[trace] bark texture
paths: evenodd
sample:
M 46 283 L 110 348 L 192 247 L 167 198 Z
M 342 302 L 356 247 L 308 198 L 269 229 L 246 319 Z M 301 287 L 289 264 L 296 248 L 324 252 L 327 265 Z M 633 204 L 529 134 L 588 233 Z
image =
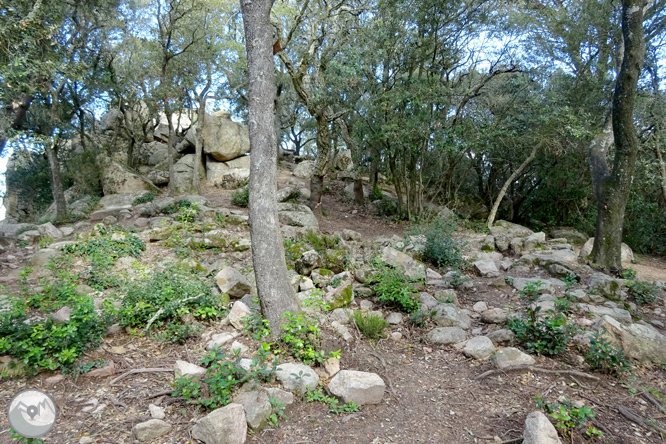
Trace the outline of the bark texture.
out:
M 615 144 L 615 152 L 612 169 L 607 165 L 606 151 L 609 145 L 608 118 L 602 134 L 596 138 L 591 147 L 590 165 L 597 203 L 597 220 L 594 245 L 591 255 L 596 267 L 613 274 L 617 274 L 622 270 L 621 253 L 622 231 L 626 206 L 634 175 L 639 143 L 633 120 L 633 115 L 638 79 L 642 70 L 645 48 L 643 22 L 646 0 L 623 0 L 622 7 L 623 57 L 613 96 L 612 123 L 612 134 Z
M 277 188 L 277 146 L 274 123 L 274 102 L 275 92 L 272 36 L 273 31 L 269 18 L 273 0 L 241 0 L 241 5 L 246 38 L 249 85 L 249 129 L 251 157 L 249 191 L 250 225 L 254 269 L 258 293 L 263 313 L 268 320 L 274 335 L 278 335 L 280 326 L 284 322 L 282 317 L 286 311 L 296 312 L 300 310 L 294 292 L 288 280 L 283 243 L 278 217 L 276 196 Z
M 55 215 L 56 219 L 63 219 L 67 211 L 67 206 L 61 179 L 60 165 L 55 147 L 57 138 L 55 136 L 53 141 L 45 142 L 45 150 L 49 164 L 51 175 L 52 194 L 54 199 L 56 209 L 56 213 Z

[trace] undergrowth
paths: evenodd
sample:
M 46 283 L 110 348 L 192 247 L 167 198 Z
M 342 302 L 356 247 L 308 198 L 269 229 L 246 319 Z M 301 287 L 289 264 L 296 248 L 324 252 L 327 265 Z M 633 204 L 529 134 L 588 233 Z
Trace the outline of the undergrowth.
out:
M 418 293 L 411 280 L 399 271 L 382 264 L 375 264 L 376 269 L 368 283 L 372 285 L 378 300 L 387 306 L 391 307 L 395 307 L 405 312 L 410 313 L 416 312 L 420 309 L 420 305 L 418 301 Z

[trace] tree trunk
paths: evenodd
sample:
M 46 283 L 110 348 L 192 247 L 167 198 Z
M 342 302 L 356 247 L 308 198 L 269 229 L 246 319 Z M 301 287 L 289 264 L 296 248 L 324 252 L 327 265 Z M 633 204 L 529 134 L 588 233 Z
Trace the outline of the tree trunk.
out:
M 615 143 L 615 151 L 612 171 L 608 169 L 605 156 L 597 149 L 591 153 L 591 169 L 597 200 L 597 221 L 593 249 L 591 254 L 592 260 L 600 270 L 618 275 L 622 270 L 621 253 L 622 232 L 625 211 L 634 175 L 639 143 L 634 124 L 633 115 L 638 79 L 642 70 L 645 48 L 643 22 L 645 0 L 623 0 L 622 23 L 624 54 L 613 97 L 612 122 L 613 135 Z
M 199 168 L 202 157 L 203 145 L 203 128 L 205 121 L 205 95 L 202 100 L 199 100 L 199 108 L 197 114 L 197 125 L 190 130 L 195 130 L 195 160 L 193 168 L 193 176 L 192 180 L 193 188 L 197 193 L 201 194 L 200 179 L 199 181 L 200 173 Z
M 33 99 L 33 96 L 29 94 L 24 94 L 19 101 L 14 102 L 6 106 L 5 110 L 6 118 L 11 122 L 9 128 L 17 131 L 23 118 L 27 112 L 30 105 Z M 0 131 L 0 155 L 1 157 L 9 137 L 4 131 Z
M 519 167 L 509 178 L 504 184 L 499 193 L 495 201 L 487 220 L 487 227 L 490 228 L 493 224 L 498 210 L 501 202 L 505 195 L 509 187 L 520 175 L 524 170 L 535 158 L 540 145 L 536 145 L 533 149 L 529 156 L 525 160 Z
M 342 118 L 336 119 L 336 123 L 340 128 L 342 137 L 347 147 L 351 151 L 352 159 L 356 159 L 357 147 L 350 134 L 347 124 Z M 364 202 L 363 183 L 358 170 L 358 166 L 355 166 L 353 170 L 354 182 L 354 199 L 357 204 L 362 205 Z
M 661 182 L 662 198 L 666 204 L 666 162 L 664 162 L 662 154 L 660 148 L 659 143 L 659 139 L 657 139 L 657 143 L 655 144 L 654 148 L 658 161 Z
M 321 214 L 322 210 L 322 198 L 324 177 L 329 159 L 331 149 L 330 130 L 329 126 L 330 120 L 325 111 L 316 116 L 317 128 L 317 156 L 314 173 L 311 179 L 311 194 L 309 202 L 309 206 L 314 213 Z
M 60 166 L 55 146 L 57 142 L 57 138 L 53 136 L 53 140 L 49 141 L 45 144 L 45 149 L 51 173 L 51 182 L 52 192 L 56 208 L 56 214 L 55 216 L 56 220 L 60 220 L 65 217 L 67 210 L 67 206 L 62 184 Z
M 287 312 L 298 312 L 299 308 L 293 289 L 288 281 L 283 242 L 278 217 L 276 196 L 277 190 L 277 147 L 274 122 L 274 98 L 275 92 L 272 41 L 273 30 L 269 18 L 273 0 L 241 0 L 241 5 L 246 39 L 249 85 L 249 115 L 248 119 L 251 153 L 250 177 L 249 188 L 250 229 L 254 269 L 258 293 L 263 313 L 268 320 L 274 337 L 278 335 L 280 327 L 284 322 L 283 315 Z

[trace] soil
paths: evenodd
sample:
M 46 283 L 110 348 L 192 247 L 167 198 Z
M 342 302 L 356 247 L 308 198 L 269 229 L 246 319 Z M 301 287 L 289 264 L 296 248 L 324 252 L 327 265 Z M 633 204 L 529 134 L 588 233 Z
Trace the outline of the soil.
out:
M 562 398 L 583 403 L 595 411 L 594 427 L 605 432 L 604 438 L 587 439 L 583 431 L 574 433 L 569 443 L 663 443 L 658 433 L 629 421 L 617 411 L 618 406 L 625 406 L 641 417 L 666 428 L 665 415 L 641 394 L 645 390 L 657 397 L 666 392 L 666 370 L 656 365 L 635 366 L 632 373 L 621 378 L 595 374 L 598 380 L 553 373 L 498 374 L 479 380 L 479 375 L 493 368 L 493 363 L 471 360 L 453 347 L 432 346 L 423 339 L 429 330 L 417 328 L 407 322 L 391 329 L 404 335 L 401 340 L 384 339 L 377 341 L 362 340 L 357 331 L 353 341 L 347 345 L 331 332 L 325 332 L 326 350 L 342 349 L 341 368 L 379 373 L 386 383 L 386 393 L 382 404 L 362 407 L 358 413 L 335 415 L 322 403 L 307 403 L 300 398 L 286 410 L 288 420 L 281 420 L 278 427 L 269 426 L 248 436 L 247 442 L 271 444 L 422 443 L 467 443 L 520 442 L 527 413 L 536 410 L 535 396 L 556 404 Z M 101 348 L 86 355 L 84 361 L 100 359 L 115 366 L 115 374 L 101 377 L 69 376 L 49 387 L 45 380 L 60 373 L 44 372 L 33 378 L 0 379 L 0 411 L 5 411 L 12 396 L 25 387 L 44 389 L 53 396 L 60 410 L 59 422 L 44 441 L 50 444 L 78 443 L 82 436 L 91 436 L 95 443 L 135 443 L 131 427 L 149 419 L 148 403 L 166 407 L 166 418 L 175 428 L 155 443 L 193 443 L 189 434 L 193 424 L 206 413 L 166 394 L 173 373 L 160 371 L 131 374 L 112 384 L 113 380 L 131 369 L 171 369 L 176 359 L 196 362 L 205 354 L 203 339 L 189 341 L 184 345 L 164 344 L 149 338 L 130 336 L 124 332 L 107 338 Z M 370 209 L 339 200 L 336 187 L 323 197 L 328 216 L 319 218 L 322 231 L 331 233 L 348 227 L 361 233 L 366 240 L 378 235 L 402 234 L 407 227 L 372 215 Z M 469 310 L 479 299 L 498 307 L 518 303 L 517 294 L 507 286 L 497 288 L 491 285 L 495 280 L 473 277 L 477 290 L 461 294 L 460 304 Z M 578 350 L 573 346 L 557 358 L 537 357 L 537 366 L 544 369 L 586 371 Z M 634 268 L 642 278 L 665 280 L 666 262 L 663 258 L 645 257 Z M 231 208 L 231 192 L 209 189 L 204 193 L 213 206 L 223 205 Z M 16 269 L 2 268 L 2 284 L 11 287 L 17 282 L 19 268 L 25 266 L 25 259 L 19 258 Z M 0 443 L 11 442 L 6 416 L 0 413 Z M 82 412 L 91 398 L 106 406 L 100 413 Z M 146 257 L 166 253 L 152 245 Z M 476 315 L 472 328 L 486 329 Z M 254 350 L 258 344 L 244 338 L 244 342 Z M 212 324 L 207 331 L 218 331 Z

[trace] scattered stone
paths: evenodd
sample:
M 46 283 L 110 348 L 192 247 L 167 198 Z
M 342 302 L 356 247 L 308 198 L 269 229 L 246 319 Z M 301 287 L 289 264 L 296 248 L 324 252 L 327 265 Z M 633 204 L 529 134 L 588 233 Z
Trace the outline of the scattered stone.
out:
M 332 290 L 324 295 L 324 300 L 329 306 L 332 309 L 340 308 L 349 306 L 354 300 L 353 290 L 351 285 L 347 285 L 345 286 L 341 286 Z
M 303 364 L 289 363 L 279 365 L 276 371 L 276 377 L 281 384 L 288 390 L 293 391 L 297 391 L 301 393 L 308 391 L 316 390 L 319 382 L 319 378 L 316 372 L 310 367 Z
M 536 291 L 536 292 L 540 294 L 547 293 L 551 293 L 553 290 L 553 284 L 548 280 L 540 278 L 513 278 L 511 284 L 515 289 L 519 291 L 523 291 L 528 284 L 532 284 L 537 285 L 537 283 L 540 283 Z
M 63 233 L 51 223 L 50 222 L 37 226 L 37 229 L 42 237 L 49 237 L 55 239 L 60 239 L 63 237 Z
M 133 429 L 136 439 L 141 442 L 151 442 L 168 433 L 172 430 L 172 425 L 160 419 L 153 419 L 136 424 Z
M 406 276 L 413 279 L 425 277 L 425 267 L 410 256 L 395 249 L 387 246 L 381 251 L 380 260 L 396 268 L 401 269 Z
M 329 319 L 333 322 L 337 322 L 340 324 L 345 325 L 350 323 L 350 318 L 354 312 L 352 310 L 343 308 L 338 308 L 329 313 Z
M 308 206 L 303 204 L 279 203 L 278 206 L 278 218 L 280 223 L 284 225 L 296 227 L 301 227 L 306 230 L 311 229 L 317 233 L 319 230 L 319 225 L 318 221 Z
M 299 286 L 299 290 L 302 291 L 307 291 L 312 290 L 316 287 L 315 286 L 313 282 L 310 278 L 301 276 Z
M 360 307 L 361 311 L 368 311 L 372 310 L 373 306 L 373 305 L 372 301 L 367 300 L 364 300 L 360 301 Z
M 585 312 L 593 314 L 597 318 L 601 318 L 605 316 L 609 316 L 624 324 L 632 324 L 632 317 L 630 312 L 626 310 L 618 308 L 613 308 L 605 306 L 601 306 L 588 304 L 578 304 L 578 308 L 581 312 Z
M 338 358 L 330 357 L 324 363 L 324 367 L 326 371 L 330 378 L 331 377 L 335 376 L 340 370 L 340 361 Z
M 242 405 L 245 412 L 245 417 L 248 424 L 254 431 L 262 427 L 272 412 L 272 407 L 269 401 L 268 393 L 264 390 L 257 390 L 259 391 L 240 392 L 233 398 L 233 402 Z
M 436 325 L 440 327 L 459 327 L 466 330 L 470 328 L 471 324 L 471 320 L 467 314 L 453 304 L 444 303 L 436 306 L 432 309 L 433 313 L 432 318 Z
M 385 387 L 385 383 L 377 374 L 365 372 L 346 370 L 342 370 L 331 380 L 328 386 L 331 393 L 342 398 L 345 403 L 352 401 L 358 406 L 373 404 L 380 404 L 384 395 Z
M 495 346 L 489 338 L 485 336 L 478 336 L 469 340 L 463 350 L 463 353 L 467 356 L 479 360 L 490 358 L 495 351 Z
M 500 329 L 495 331 L 488 334 L 487 337 L 497 346 L 506 345 L 510 345 L 514 343 L 515 339 L 515 335 L 512 330 L 506 329 Z
M 85 437 L 81 437 L 79 441 L 79 444 L 90 444 L 94 443 L 94 439 L 88 436 L 83 436 Z
M 30 264 L 32 268 L 37 269 L 41 269 L 47 264 L 51 262 L 52 258 L 60 253 L 55 249 L 46 248 L 38 250 L 30 259 Z
M 488 306 L 485 301 L 477 301 L 473 306 L 473 311 L 478 312 L 476 313 L 481 313 L 488 310 L 489 309 Z
M 165 414 L 165 409 L 163 408 L 153 404 L 149 404 L 149 411 L 152 419 L 164 419 L 166 415 Z
M 274 398 L 279 402 L 288 406 L 294 403 L 294 395 L 290 392 L 277 388 L 269 388 L 265 389 L 268 394 L 269 399 Z
M 219 271 L 215 278 L 218 286 L 222 293 L 226 293 L 233 298 L 241 298 L 246 294 L 251 293 L 251 288 L 249 282 L 242 274 L 232 267 L 226 267 Z
M 215 410 L 198 421 L 192 429 L 192 437 L 207 444 L 241 444 L 245 443 L 247 436 L 247 423 L 244 409 L 241 404 L 232 403 L 224 407 Z
M 354 241 L 358 242 L 362 240 L 362 235 L 359 233 L 355 231 L 348 229 L 344 229 L 341 234 L 342 239 L 346 241 Z
M 45 384 L 48 386 L 52 386 L 63 381 L 66 378 L 61 374 L 60 374 L 45 379 Z
M 399 332 L 392 332 L 390 335 L 391 339 L 396 342 L 401 340 L 403 335 Z
M 178 376 L 193 376 L 204 375 L 207 371 L 206 369 L 195 364 L 180 360 L 177 360 L 174 365 L 175 375 Z
M 346 326 L 336 321 L 331 322 L 331 327 L 347 342 L 351 342 L 353 339 L 353 337 Z
M 423 308 L 424 307 L 430 309 L 436 306 L 439 302 L 430 294 L 425 292 L 421 292 L 420 294 L 419 292 L 419 302 Z
M 66 323 L 70 321 L 72 310 L 70 307 L 65 306 L 61 308 L 56 312 L 51 314 L 50 316 L 52 320 L 56 323 Z
M 90 371 L 80 376 L 82 376 L 90 378 L 95 377 L 108 377 L 114 375 L 116 370 L 115 365 L 112 360 L 109 364 L 101 368 L 97 368 Z
M 481 260 L 473 262 L 473 264 L 481 275 L 485 277 L 499 277 L 499 271 L 496 265 L 492 260 L 487 259 L 485 260 Z
M 247 305 L 241 301 L 237 301 L 233 303 L 233 305 L 228 316 L 230 324 L 235 328 L 239 330 L 243 329 L 247 321 L 247 317 L 251 315 L 251 311 Z
M 513 347 L 502 348 L 494 354 L 494 364 L 499 369 L 504 369 L 504 368 L 522 365 L 532 365 L 536 362 L 534 358 Z
M 555 428 L 545 415 L 539 411 L 534 411 L 527 416 L 525 423 L 525 427 L 523 437 L 523 444 L 562 444 Z
M 458 343 L 465 340 L 467 336 L 466 332 L 462 328 L 458 327 L 440 327 L 434 329 L 429 332 L 428 337 L 429 341 L 436 344 L 445 345 L 449 345 Z
M 590 290 L 596 290 L 601 295 L 612 300 L 620 300 L 621 296 L 622 281 L 611 277 L 603 273 L 597 272 L 591 275 L 587 280 L 587 284 Z
M 211 350 L 215 348 L 224 346 L 227 343 L 233 340 L 240 335 L 235 331 L 231 332 L 227 332 L 213 335 L 210 341 L 206 345 L 206 350 Z
M 401 313 L 396 312 L 392 312 L 387 316 L 386 320 L 388 324 L 397 325 L 403 322 L 403 317 Z

